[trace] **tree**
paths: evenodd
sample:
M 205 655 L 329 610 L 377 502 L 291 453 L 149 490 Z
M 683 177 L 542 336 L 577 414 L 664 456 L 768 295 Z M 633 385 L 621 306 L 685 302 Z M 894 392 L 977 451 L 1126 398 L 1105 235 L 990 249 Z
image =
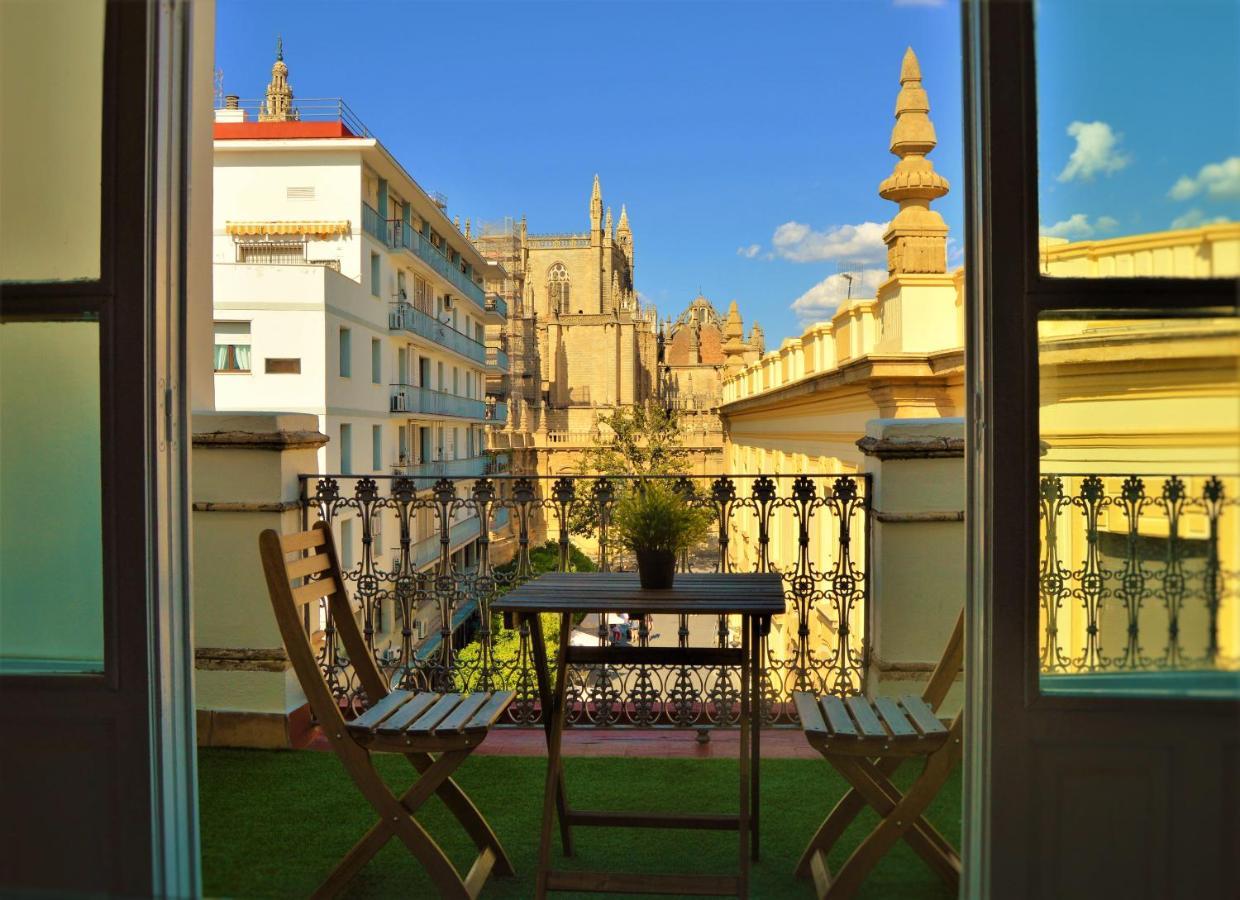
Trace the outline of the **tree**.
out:
M 583 453 L 582 474 L 615 475 L 670 475 L 687 474 L 690 466 L 689 452 L 681 445 L 682 431 L 678 413 L 648 400 L 645 404 L 617 408 L 613 412 L 596 417 L 596 444 Z

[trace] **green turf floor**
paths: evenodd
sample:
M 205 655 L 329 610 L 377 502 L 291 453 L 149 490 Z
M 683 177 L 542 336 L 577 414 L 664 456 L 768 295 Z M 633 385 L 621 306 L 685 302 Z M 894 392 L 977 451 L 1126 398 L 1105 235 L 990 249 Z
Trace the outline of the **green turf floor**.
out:
M 209 897 L 307 897 L 375 818 L 331 753 L 205 750 L 199 753 L 202 847 L 205 890 Z M 570 800 L 580 808 L 659 809 L 671 811 L 728 812 L 737 808 L 737 763 L 726 759 L 569 758 L 566 763 Z M 808 883 L 795 880 L 790 873 L 804 845 L 829 808 L 844 792 L 844 781 L 822 760 L 771 759 L 762 761 L 762 859 L 752 870 L 752 897 L 812 897 Z M 472 797 L 493 826 L 517 868 L 517 878 L 489 880 L 481 897 L 532 897 L 545 760 L 531 757 L 473 756 L 458 772 L 457 780 Z M 556 865 L 566 868 L 734 873 L 738 840 L 734 833 L 576 828 L 577 857 L 566 862 L 555 848 Z M 434 893 L 414 860 L 398 841 L 392 840 L 351 884 L 348 897 L 432 897 Z M 951 896 L 920 859 L 901 842 L 872 873 L 860 896 L 874 898 L 934 898 Z M 474 850 L 444 808 L 433 799 L 419 817 L 463 871 Z M 958 769 L 927 814 L 951 842 L 958 845 L 960 830 L 960 778 Z M 395 789 L 412 782 L 412 767 L 400 756 L 380 756 L 376 764 Z M 877 819 L 867 810 L 830 858 L 834 869 Z M 906 785 L 914 772 L 907 766 L 895 779 Z

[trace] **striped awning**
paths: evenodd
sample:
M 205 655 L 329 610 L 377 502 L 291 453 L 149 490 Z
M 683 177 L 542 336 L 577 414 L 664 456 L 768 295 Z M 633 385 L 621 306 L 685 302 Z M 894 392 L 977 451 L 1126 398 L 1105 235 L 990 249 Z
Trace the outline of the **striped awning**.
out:
M 233 235 L 314 235 L 328 237 L 349 235 L 351 226 L 348 220 L 340 221 L 256 221 L 226 222 L 226 233 Z

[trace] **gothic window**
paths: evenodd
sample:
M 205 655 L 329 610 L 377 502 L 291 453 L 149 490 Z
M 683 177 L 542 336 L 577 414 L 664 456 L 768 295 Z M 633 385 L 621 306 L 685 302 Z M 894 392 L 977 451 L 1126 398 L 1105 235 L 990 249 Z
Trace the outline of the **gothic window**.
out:
M 570 285 L 569 276 L 564 265 L 557 262 L 548 269 L 547 282 L 547 292 L 550 310 L 562 314 L 570 313 Z

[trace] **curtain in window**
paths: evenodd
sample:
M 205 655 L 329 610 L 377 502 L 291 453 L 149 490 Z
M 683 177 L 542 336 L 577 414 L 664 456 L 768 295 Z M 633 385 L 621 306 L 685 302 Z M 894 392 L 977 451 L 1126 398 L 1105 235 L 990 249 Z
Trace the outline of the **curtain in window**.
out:
M 224 344 L 214 344 L 214 367 L 215 371 L 221 371 L 225 369 L 227 362 L 228 352 L 229 346 Z
M 250 362 L 251 358 L 251 347 L 248 345 L 242 345 L 233 345 L 233 349 L 236 363 L 235 368 L 241 371 L 249 371 L 251 368 Z

